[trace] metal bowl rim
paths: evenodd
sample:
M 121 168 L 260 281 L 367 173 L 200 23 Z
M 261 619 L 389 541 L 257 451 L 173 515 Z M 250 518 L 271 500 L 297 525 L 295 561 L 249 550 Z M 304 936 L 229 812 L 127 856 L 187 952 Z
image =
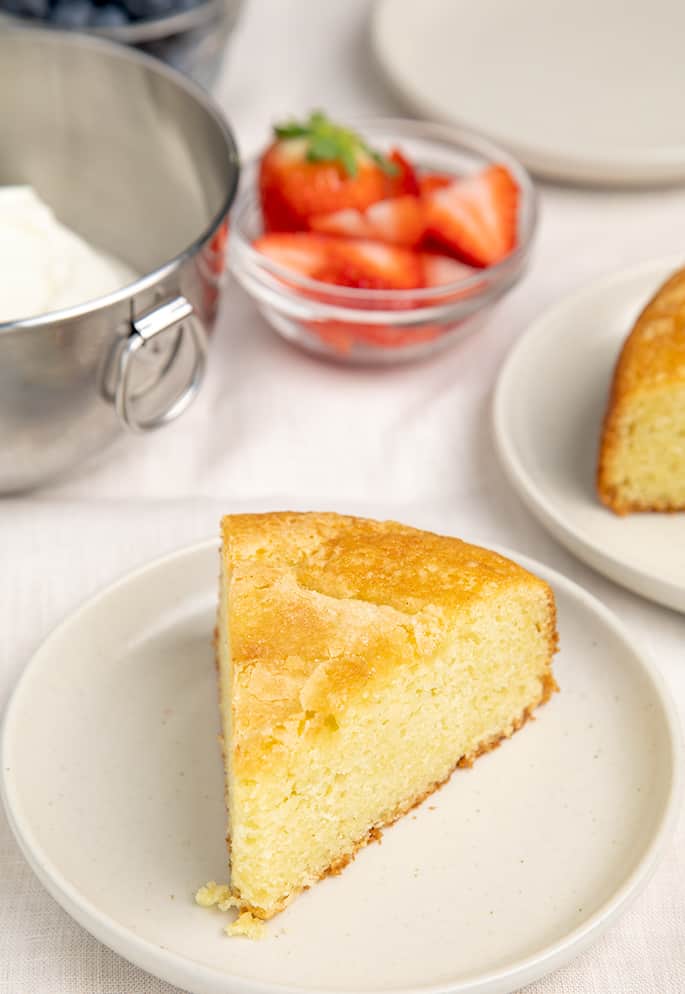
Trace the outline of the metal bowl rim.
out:
M 0 12 L 0 24 L 20 28 L 72 34 L 83 33 L 92 37 L 103 38 L 127 44 L 136 44 L 142 42 L 159 41 L 210 22 L 226 9 L 226 0 L 203 0 L 197 7 L 161 17 L 133 21 L 129 24 L 105 27 L 92 26 L 85 29 L 65 29 L 50 26 L 40 18 L 27 17 L 2 10 Z M 240 6 L 243 0 L 237 0 L 236 7 Z

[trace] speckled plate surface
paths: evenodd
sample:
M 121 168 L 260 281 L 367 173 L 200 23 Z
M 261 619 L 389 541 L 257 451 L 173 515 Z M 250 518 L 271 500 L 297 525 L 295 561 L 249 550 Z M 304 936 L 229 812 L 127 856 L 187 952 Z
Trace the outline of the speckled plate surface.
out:
M 109 946 L 143 968 L 195 994 L 268 994 L 305 992 L 503 994 L 561 966 L 598 936 L 637 894 L 651 874 L 670 834 L 677 807 L 680 756 L 673 710 L 659 678 L 609 611 L 577 586 L 542 565 L 514 557 L 552 582 L 558 602 L 561 649 L 554 667 L 562 690 L 511 740 L 454 777 L 416 811 L 385 832 L 382 845 L 368 846 L 342 875 L 316 885 L 273 922 L 261 943 L 224 937 L 225 915 L 195 907 L 191 896 L 200 882 L 225 876 L 223 791 L 211 640 L 218 572 L 214 542 L 181 551 L 127 576 L 84 605 L 50 636 L 27 666 L 8 708 L 2 736 L 2 793 L 11 824 L 26 857 L 46 888 L 78 922 Z

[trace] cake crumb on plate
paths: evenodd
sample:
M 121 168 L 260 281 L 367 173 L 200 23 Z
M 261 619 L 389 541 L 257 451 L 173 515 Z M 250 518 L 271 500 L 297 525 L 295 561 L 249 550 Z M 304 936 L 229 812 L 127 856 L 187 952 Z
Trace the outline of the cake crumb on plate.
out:
M 195 895 L 195 902 L 200 906 L 208 908 L 224 903 L 232 899 L 229 886 L 224 884 L 218 884 L 214 881 L 210 881 L 198 889 Z
M 226 926 L 224 930 L 227 935 L 232 936 L 243 936 L 253 940 L 260 939 L 264 937 L 266 930 L 266 924 L 264 921 L 254 917 L 251 913 L 246 911 L 238 915 L 239 916 L 233 922 Z
M 195 902 L 200 906 L 206 908 L 216 907 L 223 912 L 240 907 L 240 902 L 231 894 L 230 887 L 225 884 L 218 884 L 214 881 L 210 881 L 198 889 L 195 895 Z M 225 926 L 224 933 L 230 936 L 242 936 L 252 939 L 258 939 L 264 936 L 266 927 L 265 922 L 255 917 L 248 911 L 244 911 L 238 915 L 234 921 Z

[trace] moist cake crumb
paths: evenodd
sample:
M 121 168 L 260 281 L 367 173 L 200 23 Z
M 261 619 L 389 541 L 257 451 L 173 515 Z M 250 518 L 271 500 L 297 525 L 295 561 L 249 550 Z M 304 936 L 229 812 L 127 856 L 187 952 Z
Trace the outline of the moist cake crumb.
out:
M 224 931 L 227 936 L 242 936 L 254 940 L 262 939 L 266 933 L 266 924 L 264 921 L 254 917 L 250 912 L 245 911 L 239 915 L 234 921 L 225 927 Z
M 198 889 L 195 895 L 195 903 L 202 907 L 210 908 L 232 900 L 231 892 L 229 886 L 224 884 L 218 884 L 213 880 Z
M 196 891 L 195 902 L 200 906 L 206 908 L 217 907 L 219 911 L 225 912 L 240 907 L 240 902 L 231 894 L 230 887 L 225 884 L 219 884 L 214 881 L 210 881 Z M 224 931 L 227 936 L 243 936 L 253 940 L 263 938 L 265 934 L 266 925 L 263 921 L 255 917 L 247 910 L 238 915 L 236 919 L 225 926 Z

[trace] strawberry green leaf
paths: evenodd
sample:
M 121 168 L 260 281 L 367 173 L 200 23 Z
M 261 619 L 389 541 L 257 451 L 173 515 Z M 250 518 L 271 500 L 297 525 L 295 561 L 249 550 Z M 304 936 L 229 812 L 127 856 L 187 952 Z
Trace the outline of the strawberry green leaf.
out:
M 340 152 L 340 158 L 347 174 L 353 178 L 357 173 L 357 159 L 356 154 L 353 148 L 343 147 Z
M 341 155 L 342 149 L 338 141 L 332 136 L 324 134 L 315 134 L 310 137 L 309 144 L 307 150 L 307 159 L 310 161 L 329 161 L 337 159 Z
M 353 177 L 357 174 L 360 157 L 368 156 L 388 175 L 392 176 L 398 173 L 398 166 L 378 152 L 370 148 L 356 132 L 338 125 L 328 119 L 322 111 L 313 111 L 306 122 L 291 120 L 275 126 L 275 134 L 278 139 L 307 138 L 306 157 L 309 162 L 338 162 L 349 176 Z
M 274 126 L 275 135 L 280 139 L 286 139 L 290 138 L 303 137 L 308 135 L 309 131 L 306 126 L 293 121 Z
M 388 159 L 380 153 L 376 152 L 365 145 L 364 147 L 367 152 L 385 174 L 391 177 L 397 176 L 399 172 L 399 167 L 396 163 Z

